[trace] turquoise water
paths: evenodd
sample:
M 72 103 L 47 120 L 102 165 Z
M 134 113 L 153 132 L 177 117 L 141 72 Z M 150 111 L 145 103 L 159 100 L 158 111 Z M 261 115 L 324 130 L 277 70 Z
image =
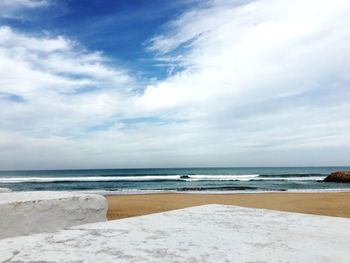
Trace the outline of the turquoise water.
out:
M 235 191 L 277 191 L 300 190 L 317 190 L 350 189 L 350 184 L 340 183 L 327 183 L 321 182 L 329 173 L 339 170 L 350 170 L 350 167 L 256 167 L 254 168 L 182 168 L 160 169 L 107 169 L 85 170 L 7 171 L 0 171 L 0 187 L 5 187 L 10 188 L 16 191 L 33 190 L 76 190 L 117 191 L 190 191 L 206 192 Z

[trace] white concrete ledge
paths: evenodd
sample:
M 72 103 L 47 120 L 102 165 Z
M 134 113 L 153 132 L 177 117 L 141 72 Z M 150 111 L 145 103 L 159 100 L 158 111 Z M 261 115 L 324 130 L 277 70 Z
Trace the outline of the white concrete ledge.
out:
M 208 205 L 163 213 L 74 227 L 68 230 L 63 230 L 59 232 L 0 240 L 0 261 L 13 262 L 164 262 L 302 262 L 333 262 L 342 263 L 349 262 L 350 252 L 350 219 L 332 217 L 318 216 L 218 205 Z
M 36 192 L 22 192 L 0 193 L 0 238 L 10 237 L 45 232 L 49 232 L 56 231 L 63 228 L 67 228 L 72 226 L 95 222 L 106 221 L 107 201 L 103 196 L 88 194 L 80 194 L 68 192 L 51 192 L 40 191 Z
M 0 193 L 7 193 L 13 191 L 11 189 L 7 188 L 0 188 Z

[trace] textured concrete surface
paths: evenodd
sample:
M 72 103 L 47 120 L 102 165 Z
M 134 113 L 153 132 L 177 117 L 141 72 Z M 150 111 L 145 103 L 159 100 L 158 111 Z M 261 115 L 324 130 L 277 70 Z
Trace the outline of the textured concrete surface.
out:
M 55 231 L 77 225 L 103 221 L 106 221 L 107 201 L 103 196 L 88 194 L 82 194 L 63 192 L 51 192 L 40 191 L 36 192 L 13 192 L 0 194 L 0 238 L 3 238 L 36 233 Z
M 11 189 L 7 188 L 0 188 L 0 193 L 4 193 L 11 192 Z
M 58 232 L 0 240 L 0 261 L 7 262 L 31 262 L 35 261 L 44 262 L 309 262 L 349 262 L 350 252 L 350 219 L 271 211 L 267 210 L 245 208 L 233 206 L 208 205 L 157 214 L 80 226 Z

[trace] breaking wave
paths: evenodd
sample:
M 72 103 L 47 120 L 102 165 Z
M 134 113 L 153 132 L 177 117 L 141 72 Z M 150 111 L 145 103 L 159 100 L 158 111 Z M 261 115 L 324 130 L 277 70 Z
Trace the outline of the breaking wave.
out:
M 325 179 L 325 175 L 319 174 L 261 174 L 263 175 L 256 174 L 234 175 L 197 175 L 149 175 L 127 176 L 84 176 L 60 177 L 56 176 L 46 177 L 37 176 L 27 177 L 4 177 L 0 178 L 0 183 L 55 183 L 84 182 L 149 182 L 156 181 L 154 182 L 167 181 L 186 181 L 190 182 L 201 181 L 317 181 Z

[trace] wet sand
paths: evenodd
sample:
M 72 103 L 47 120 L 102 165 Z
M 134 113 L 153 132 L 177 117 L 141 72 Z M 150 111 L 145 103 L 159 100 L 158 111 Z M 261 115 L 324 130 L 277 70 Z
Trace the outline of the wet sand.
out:
M 108 220 L 118 219 L 155 213 L 195 206 L 209 204 L 216 204 L 235 205 L 254 208 L 260 208 L 283 211 L 311 214 L 331 216 L 344 217 L 350 218 L 350 192 L 342 193 L 270 193 L 248 194 L 178 194 L 174 193 L 156 194 L 130 195 L 107 196 L 109 205 L 108 216 Z

